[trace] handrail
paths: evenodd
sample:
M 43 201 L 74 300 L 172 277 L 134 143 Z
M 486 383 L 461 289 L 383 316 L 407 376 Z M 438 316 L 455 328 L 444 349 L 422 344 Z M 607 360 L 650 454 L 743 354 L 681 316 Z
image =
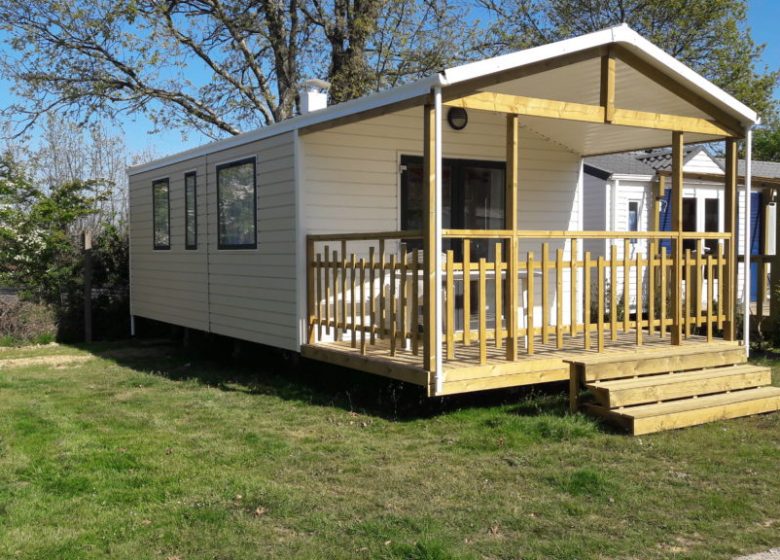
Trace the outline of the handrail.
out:
M 419 230 L 409 230 L 407 231 L 395 231 L 350 233 L 316 234 L 308 234 L 307 239 L 312 242 L 339 241 L 373 241 L 385 239 L 422 239 L 422 232 Z
M 461 229 L 444 229 L 441 234 L 446 238 L 479 238 L 483 239 L 498 238 L 539 239 L 615 239 L 619 240 L 626 239 L 676 239 L 679 235 L 680 239 L 719 239 L 726 240 L 731 238 L 730 234 L 719 232 L 682 232 L 678 233 L 666 231 L 652 232 L 641 231 L 629 232 L 541 230 L 483 230 Z

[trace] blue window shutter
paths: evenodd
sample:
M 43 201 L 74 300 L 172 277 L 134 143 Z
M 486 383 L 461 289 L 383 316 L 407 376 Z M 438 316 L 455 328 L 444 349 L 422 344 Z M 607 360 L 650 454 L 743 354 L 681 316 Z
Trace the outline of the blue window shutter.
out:
M 672 209 L 672 188 L 667 188 L 664 195 L 664 202 L 661 206 L 659 221 L 659 225 L 660 231 L 671 231 Z M 667 254 L 671 254 L 671 241 L 667 239 L 661 241 L 659 248 L 659 252 L 662 247 L 666 247 Z
M 763 218 L 761 210 L 762 206 L 762 197 L 761 193 L 751 193 L 750 240 L 751 255 L 761 255 L 763 240 L 761 235 Z M 751 263 L 751 302 L 757 302 L 759 268 L 757 263 Z

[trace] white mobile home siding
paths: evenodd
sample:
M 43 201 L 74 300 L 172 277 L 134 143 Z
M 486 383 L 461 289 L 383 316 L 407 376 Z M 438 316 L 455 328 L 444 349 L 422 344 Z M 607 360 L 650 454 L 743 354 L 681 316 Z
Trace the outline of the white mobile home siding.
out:
M 301 183 L 303 187 L 303 228 L 306 233 L 328 233 L 390 231 L 400 228 L 400 160 L 402 155 L 423 155 L 423 110 L 416 108 L 302 136 L 303 165 Z M 519 157 L 518 221 L 520 229 L 541 230 L 578 230 L 582 229 L 580 155 L 537 134 L 527 127 L 521 126 L 518 151 Z M 506 121 L 504 115 L 474 111 L 469 113 L 469 123 L 464 131 L 455 131 L 443 122 L 443 158 L 505 161 Z M 540 258 L 541 241 L 520 243 L 521 253 L 530 249 Z M 550 242 L 551 258 L 561 243 Z M 550 301 L 554 310 L 555 288 L 551 288 Z M 563 292 L 568 293 L 568 277 Z M 568 309 L 568 296 L 563 305 Z
M 296 287 L 296 234 L 294 136 L 291 132 L 214 153 L 130 177 L 131 259 L 131 314 L 250 341 L 292 350 L 298 350 Z M 217 199 L 216 166 L 249 157 L 256 157 L 257 181 L 257 249 L 219 250 L 217 240 Z M 163 177 L 170 177 L 171 217 L 171 250 L 154 250 L 152 240 L 152 180 Z M 198 250 L 184 250 L 184 173 L 192 170 L 198 171 Z

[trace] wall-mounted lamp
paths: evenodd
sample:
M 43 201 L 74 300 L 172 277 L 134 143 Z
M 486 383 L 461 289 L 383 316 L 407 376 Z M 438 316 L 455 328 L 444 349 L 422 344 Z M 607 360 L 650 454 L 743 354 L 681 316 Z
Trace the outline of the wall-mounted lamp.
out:
M 447 114 L 447 120 L 451 128 L 458 131 L 463 130 L 467 126 L 468 122 L 468 115 L 465 109 L 458 107 L 451 107 Z

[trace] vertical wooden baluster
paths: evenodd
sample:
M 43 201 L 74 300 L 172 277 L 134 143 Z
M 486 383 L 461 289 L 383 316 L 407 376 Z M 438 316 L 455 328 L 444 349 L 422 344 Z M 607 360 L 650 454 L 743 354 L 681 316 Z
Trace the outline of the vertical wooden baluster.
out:
M 617 280 L 618 266 L 618 250 L 617 245 L 613 243 L 611 246 L 610 265 L 610 330 L 611 340 L 613 341 L 617 340 L 618 330 L 617 304 L 618 284 Z
M 518 258 L 517 250 L 518 246 L 517 238 L 513 236 L 509 243 L 507 275 L 507 325 L 508 329 L 507 350 L 506 357 L 508 361 L 513 361 L 517 360 L 518 353 L 517 349 L 518 327 Z
M 533 252 L 529 251 L 527 255 L 527 292 L 526 317 L 527 354 L 532 355 L 534 352 L 534 338 L 535 334 L 534 315 L 534 292 L 535 288 L 534 273 L 534 257 Z
M 631 271 L 630 248 L 631 244 L 629 239 L 624 239 L 623 256 L 623 312 L 624 316 L 623 325 L 623 332 L 626 333 L 630 330 L 630 285 Z
M 718 304 L 717 309 L 717 323 L 718 329 L 723 329 L 724 315 L 724 286 L 723 277 L 725 265 L 723 246 L 719 241 L 717 245 L 718 249 L 717 262 L 717 270 L 716 275 L 718 286 L 718 296 L 717 300 Z
M 502 316 L 503 312 L 502 281 L 502 243 L 497 243 L 495 247 L 494 275 L 495 283 L 495 342 L 496 348 L 502 348 Z
M 684 306 L 684 335 L 686 339 L 690 337 L 691 331 L 691 305 L 692 301 L 691 284 L 691 275 L 692 269 L 691 264 L 692 254 L 690 249 L 685 249 L 683 268 L 685 272 L 685 283 Z
M 375 346 L 376 338 L 376 308 L 374 296 L 375 270 L 375 248 L 372 244 L 369 249 L 369 309 L 368 313 L 369 319 L 369 324 L 370 344 Z
M 599 256 L 598 259 L 597 271 L 598 279 L 598 305 L 597 328 L 597 350 L 600 354 L 604 349 L 604 321 L 605 299 L 604 287 L 605 281 L 605 260 L 603 256 Z
M 385 283 L 386 258 L 385 251 L 385 239 L 379 239 L 379 267 L 378 271 L 379 281 L 379 294 L 378 311 L 377 328 L 380 338 L 385 338 L 387 332 L 386 329 L 386 306 Z
M 446 347 L 448 360 L 453 360 L 455 356 L 454 339 L 454 313 L 455 303 L 454 274 L 454 251 L 449 249 L 446 253 L 446 288 L 445 292 L 446 304 Z
M 352 348 L 357 348 L 357 325 L 356 321 L 357 311 L 356 293 L 357 271 L 357 261 L 356 256 L 353 252 L 351 255 L 350 298 L 351 320 L 351 344 Z
M 591 346 L 591 285 L 592 281 L 591 274 L 591 254 L 589 250 L 584 253 L 584 277 L 583 281 L 584 285 L 583 315 L 584 335 L 584 346 L 585 350 L 590 350 Z
M 323 333 L 322 316 L 322 257 L 321 253 L 317 253 L 316 266 L 316 310 L 317 324 L 318 340 L 322 340 Z
M 559 350 L 563 348 L 563 269 L 563 249 L 559 247 L 556 251 L 556 314 L 556 346 Z
M 542 293 L 541 297 L 542 305 L 542 344 L 548 343 L 549 327 L 550 320 L 549 315 L 549 279 L 548 275 L 549 269 L 549 243 L 545 242 L 542 246 Z
M 341 249 L 341 289 L 342 295 L 341 310 L 342 332 L 342 336 L 346 335 L 348 321 L 347 310 L 347 263 L 346 242 L 342 242 Z
M 411 329 L 413 355 L 419 355 L 419 282 L 418 273 L 419 249 L 414 249 L 413 253 L 412 274 L 412 303 L 411 310 L 412 314 Z
M 471 333 L 470 326 L 471 320 L 470 316 L 471 302 L 471 288 L 470 275 L 471 271 L 470 250 L 470 240 L 464 238 L 463 243 L 463 340 L 464 346 L 469 346 L 471 341 Z
M 486 310 L 487 306 L 486 287 L 486 258 L 480 258 L 479 263 L 479 298 L 478 302 L 479 316 L 479 350 L 480 364 L 483 365 L 487 362 L 487 345 L 486 322 Z
M 570 336 L 573 338 L 577 336 L 577 297 L 578 245 L 577 239 L 572 238 L 570 246 Z
M 407 301 L 407 245 L 404 243 L 401 244 L 400 271 L 399 302 L 399 311 L 398 315 L 399 329 L 401 337 L 401 346 L 406 348 L 407 330 L 407 315 L 406 311 Z
M 661 250 L 660 289 L 661 292 L 660 297 L 660 316 L 659 320 L 660 330 L 659 336 L 663 338 L 666 332 L 667 297 L 667 253 L 665 245 Z
M 713 259 L 711 254 L 707 254 L 707 326 L 706 324 L 707 341 L 711 343 L 713 336 L 713 295 L 714 297 L 713 288 L 714 284 L 713 279 Z
M 339 341 L 339 283 L 338 285 L 339 256 L 338 251 L 334 250 L 332 253 L 331 270 L 326 272 L 326 274 L 331 274 L 331 279 L 333 290 L 333 316 L 332 316 L 334 328 L 334 341 Z
M 657 251 L 657 240 L 655 239 L 649 244 L 650 250 L 648 257 L 648 335 L 651 336 L 655 331 L 655 292 L 656 282 L 655 263 Z
M 330 303 L 331 299 L 330 280 L 330 251 L 329 246 L 325 245 L 324 248 L 324 261 L 323 265 L 324 267 L 323 274 L 324 278 L 325 318 L 324 317 L 326 332 L 331 335 L 331 324 Z
M 307 331 L 306 335 L 308 344 L 314 344 L 316 341 L 316 334 L 315 325 L 316 319 L 315 268 L 314 243 L 311 239 L 307 238 L 306 243 L 306 259 L 307 309 L 308 318 Z
M 764 305 L 766 290 L 766 281 L 765 266 L 763 260 L 758 260 L 757 265 L 757 286 L 756 309 L 756 326 L 760 328 L 763 317 Z M 752 266 L 752 257 L 747 259 L 751 264 L 748 266 Z
M 641 253 L 637 249 L 636 254 L 636 275 L 635 279 L 636 301 L 635 309 L 636 323 L 636 345 L 640 347 L 643 343 L 643 295 L 642 291 L 643 287 L 643 278 Z
M 695 297 L 696 301 L 695 306 L 696 312 L 695 325 L 698 327 L 703 324 L 703 315 L 702 300 L 704 296 L 703 285 L 703 265 L 703 240 L 697 240 L 696 261 L 696 282 Z
M 390 271 L 389 280 L 390 290 L 389 301 L 387 305 L 388 320 L 390 340 L 391 357 L 396 355 L 396 335 L 396 315 L 397 311 L 396 302 L 396 278 L 397 256 L 393 253 L 390 260 Z
M 365 355 L 366 353 L 367 332 L 366 319 L 366 300 L 365 295 L 366 273 L 366 263 L 364 258 L 360 258 L 360 325 L 361 329 L 360 344 L 360 348 L 361 354 Z

